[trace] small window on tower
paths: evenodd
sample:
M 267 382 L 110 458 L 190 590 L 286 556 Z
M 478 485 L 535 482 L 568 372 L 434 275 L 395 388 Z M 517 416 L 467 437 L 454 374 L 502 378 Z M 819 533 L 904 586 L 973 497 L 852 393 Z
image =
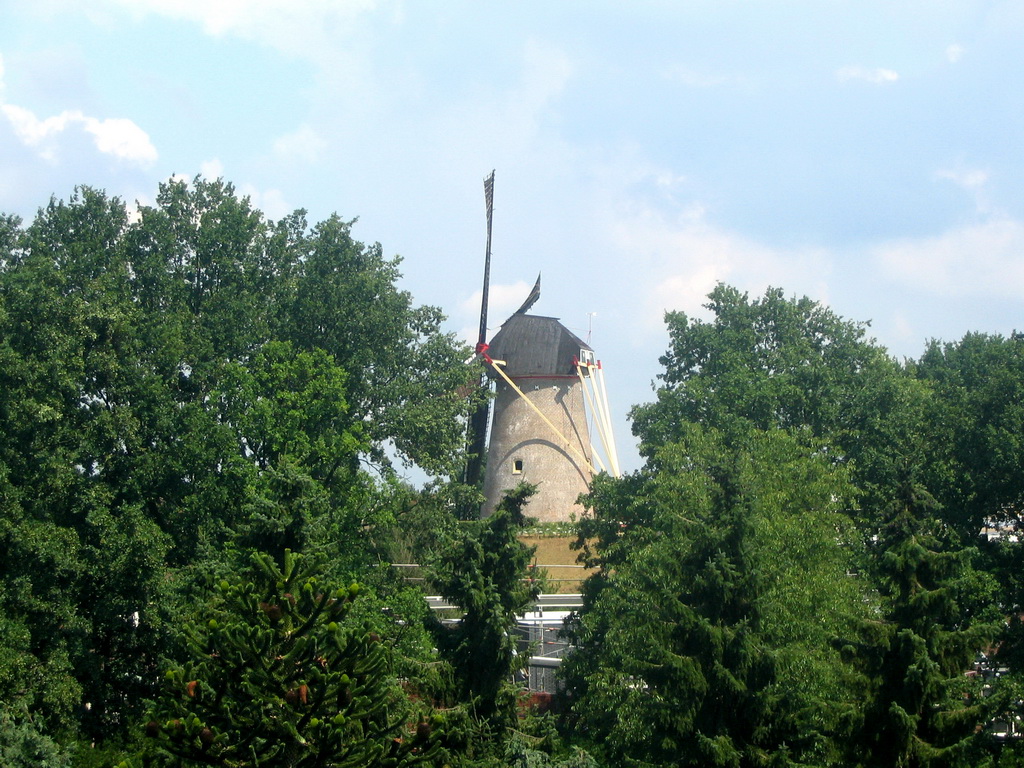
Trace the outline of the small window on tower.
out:
M 578 359 L 581 365 L 593 365 L 595 362 L 595 355 L 593 351 L 588 349 L 581 349 L 579 355 Z
M 523 459 L 514 459 L 513 461 L 512 474 L 522 474 L 523 470 Z

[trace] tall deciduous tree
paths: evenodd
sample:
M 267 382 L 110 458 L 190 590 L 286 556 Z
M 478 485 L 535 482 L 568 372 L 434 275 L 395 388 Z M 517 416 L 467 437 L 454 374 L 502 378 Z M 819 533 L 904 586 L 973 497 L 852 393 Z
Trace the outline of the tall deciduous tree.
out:
M 1024 644 L 1019 617 L 1024 600 L 1024 549 L 1020 534 L 1024 525 L 1024 401 L 1024 336 L 1018 333 L 1004 336 L 969 333 L 956 343 L 931 342 L 912 370 L 935 393 L 929 411 L 929 451 L 921 476 L 942 506 L 934 513 L 964 541 L 980 550 L 975 562 L 1000 585 L 991 602 L 1009 622 L 998 640 L 999 657 L 996 666 L 1009 668 L 1011 675 L 1000 675 L 991 702 L 1005 701 L 1000 717 L 1012 720 L 1020 715 L 1020 681 L 1024 672 Z M 991 536 L 982 535 L 987 528 Z
M 648 452 L 676 439 L 680 431 L 695 423 L 727 430 L 781 428 L 797 433 L 806 430 L 815 437 L 827 441 L 836 460 L 851 463 L 854 481 L 860 490 L 860 506 L 868 516 L 878 513 L 888 500 L 887 489 L 897 483 L 907 455 L 920 456 L 923 447 L 922 422 L 927 394 L 885 351 L 866 336 L 866 324 L 846 320 L 809 298 L 786 298 L 780 289 L 769 288 L 762 298 L 752 299 L 735 288 L 720 284 L 709 294 L 707 307 L 714 315 L 707 323 L 674 311 L 666 316 L 671 341 L 655 402 L 634 408 L 635 431 L 641 439 L 641 450 Z
M 138 420 L 131 396 L 145 381 L 132 328 L 137 311 L 130 300 L 122 239 L 128 225 L 123 205 L 85 189 L 67 203 L 51 201 L 28 229 L 14 236 L 0 272 L 0 335 L 4 364 L 0 373 L 0 503 L 4 508 L 0 526 L 4 612 L 24 627 L 20 648 L 51 673 L 22 681 L 29 701 L 53 728 L 71 727 L 79 717 L 88 734 L 98 737 L 110 731 L 139 701 L 156 659 L 149 650 L 159 644 L 159 625 L 139 617 L 162 590 L 159 569 L 169 541 L 133 491 L 145 482 L 128 471 L 139 440 Z
M 931 387 L 935 394 L 933 405 L 929 412 L 932 436 L 928 478 L 930 487 L 941 504 L 943 517 L 968 541 L 973 540 L 988 522 L 1018 524 L 1024 504 L 1024 478 L 1019 470 L 1024 460 L 1024 336 L 1017 334 L 1006 337 L 972 333 L 955 343 L 931 342 L 913 368 L 917 376 Z
M 333 215 L 298 240 L 295 247 L 302 257 L 294 263 L 295 291 L 282 309 L 283 336 L 301 349 L 323 349 L 349 374 L 348 392 L 354 419 L 363 423 L 377 449 L 375 458 L 382 458 L 381 447 L 389 441 L 401 455 L 432 473 L 455 476 L 464 446 L 464 419 L 468 410 L 467 400 L 459 394 L 473 378 L 474 371 L 463 364 L 467 351 L 449 334 L 440 333 L 441 311 L 433 306 L 414 307 L 410 293 L 398 289 L 400 258 L 386 258 L 379 243 L 367 247 L 352 238 L 350 223 Z
M 162 184 L 154 203 L 130 218 L 123 202 L 86 187 L 65 201 L 52 200 L 26 229 L 12 217 L 0 217 L 0 543 L 7 555 L 1 563 L 0 689 L 12 688 L 15 670 L 47 669 L 46 677 L 25 682 L 25 699 L 41 709 L 41 720 L 83 728 L 94 740 L 117 737 L 152 684 L 154 664 L 167 639 L 170 613 L 191 610 L 185 594 L 212 571 L 229 569 L 239 549 L 301 547 L 330 552 L 335 571 L 352 570 L 371 560 L 363 538 L 384 511 L 376 479 L 362 468 L 369 459 L 387 476 L 384 444 L 440 476 L 456 465 L 467 404 L 454 393 L 472 377 L 462 345 L 440 330 L 440 311 L 418 306 L 398 286 L 397 261 L 351 238 L 350 225 L 334 217 L 310 230 L 301 211 L 273 224 L 223 181 Z

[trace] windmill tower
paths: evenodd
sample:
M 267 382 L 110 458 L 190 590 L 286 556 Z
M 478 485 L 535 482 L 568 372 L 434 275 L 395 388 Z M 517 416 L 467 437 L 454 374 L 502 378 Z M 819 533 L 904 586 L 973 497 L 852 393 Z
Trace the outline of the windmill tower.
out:
M 523 306 L 507 320 L 489 344 L 485 342 L 493 187 L 493 173 L 484 181 L 489 223 L 480 332 L 477 351 L 486 363 L 495 392 L 484 482 L 484 516 L 491 514 L 505 492 L 524 481 L 539 487 L 529 503 L 528 515 L 542 522 L 566 521 L 583 511 L 576 499 L 588 491 L 591 480 L 600 469 L 619 475 L 603 374 L 591 347 L 553 317 L 526 314 L 540 296 L 540 276 Z M 471 423 L 471 453 L 478 458 L 467 467 L 466 481 L 478 479 L 489 413 L 481 408 Z M 592 448 L 590 422 L 601 439 L 604 458 Z
M 487 455 L 484 515 L 490 514 L 505 491 L 524 481 L 539 486 L 527 513 L 543 522 L 568 520 L 572 513 L 580 514 L 583 510 L 576 504 L 577 496 L 587 492 L 594 473 L 583 390 L 574 365 L 581 355 L 592 356 L 593 351 L 555 318 L 516 313 L 505 322 L 486 352 L 496 363 L 494 413 Z

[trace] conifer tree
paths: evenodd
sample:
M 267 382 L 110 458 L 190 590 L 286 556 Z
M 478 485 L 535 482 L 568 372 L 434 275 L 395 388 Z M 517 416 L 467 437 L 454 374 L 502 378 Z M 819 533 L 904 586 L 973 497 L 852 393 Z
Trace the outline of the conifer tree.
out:
M 569 622 L 568 633 L 575 650 L 562 665 L 574 732 L 613 765 L 649 768 L 656 766 L 782 766 L 831 763 L 831 747 L 824 733 L 830 714 L 827 698 L 845 695 L 827 670 L 836 662 L 815 648 L 823 628 L 840 622 L 857 585 L 843 580 L 846 532 L 836 508 L 850 490 L 842 470 L 831 465 L 826 455 L 802 445 L 782 430 L 741 436 L 690 427 L 681 443 L 660 447 L 646 470 L 622 481 L 602 478 L 588 501 L 594 506 L 581 525 L 581 546 L 589 539 L 588 563 L 600 569 L 584 586 L 584 609 Z
M 504 497 L 494 514 L 482 521 L 473 524 L 439 561 L 435 570 L 435 581 L 444 598 L 462 610 L 460 621 L 451 627 L 436 624 L 435 629 L 439 652 L 453 667 L 457 701 L 469 702 L 477 717 L 496 726 L 506 725 L 514 719 L 515 692 L 510 684 L 513 674 L 523 666 L 524 659 L 517 655 L 514 631 L 517 619 L 540 593 L 541 582 L 528 577 L 533 549 L 518 541 L 517 536 L 527 522 L 523 510 L 534 488 L 523 483 Z
M 611 763 L 640 768 L 666 765 L 723 766 L 750 764 L 743 756 L 749 748 L 760 752 L 755 735 L 766 714 L 764 691 L 774 680 L 775 664 L 760 635 L 759 580 L 749 563 L 750 508 L 731 488 L 725 490 L 713 525 L 702 515 L 682 514 L 674 521 L 663 521 L 664 535 L 642 545 L 638 540 L 633 554 L 607 577 L 607 583 L 569 630 L 576 650 L 561 669 L 572 695 L 572 721 L 579 736 L 588 736 Z
M 858 642 L 841 643 L 844 654 L 862 674 L 865 705 L 851 716 L 848 743 L 857 766 L 969 766 L 977 764 L 971 750 L 985 714 L 980 702 L 967 693 L 965 673 L 973 659 L 995 633 L 997 627 L 980 622 L 972 624 L 958 600 L 958 584 L 970 574 L 970 550 L 958 549 L 943 538 L 943 529 L 934 516 L 938 505 L 924 489 L 907 481 L 885 513 L 883 527 L 875 544 L 875 560 L 884 601 L 882 618 L 864 622 Z
M 268 554 L 254 554 L 255 581 L 220 582 L 221 599 L 205 623 L 187 632 L 193 660 L 166 672 L 166 691 L 153 710 L 145 731 L 156 740 L 157 754 L 183 759 L 184 765 L 251 766 L 280 766 L 288 768 L 367 766 L 403 766 L 432 761 L 439 749 L 434 730 L 440 719 L 421 719 L 410 734 L 402 728 L 410 709 L 404 694 L 390 675 L 388 652 L 376 634 L 346 618 L 360 590 L 359 584 L 329 591 L 317 584 L 317 562 L 286 551 L 281 569 Z

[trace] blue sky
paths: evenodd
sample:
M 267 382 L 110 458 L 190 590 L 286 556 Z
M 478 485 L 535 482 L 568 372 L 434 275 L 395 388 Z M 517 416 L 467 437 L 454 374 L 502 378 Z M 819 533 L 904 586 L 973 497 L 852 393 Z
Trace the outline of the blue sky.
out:
M 301 206 L 315 222 L 334 212 L 358 220 L 356 236 L 403 257 L 404 285 L 419 302 L 443 306 L 452 331 L 474 335 L 484 243 L 483 176 L 496 169 L 491 319 L 494 326 L 521 303 L 538 272 L 543 272 L 543 296 L 533 311 L 555 316 L 593 343 L 605 365 L 625 467 L 638 465 L 624 413 L 649 397 L 667 339 L 661 317 L 668 308 L 703 317 L 702 298 L 721 280 L 758 295 L 769 285 L 822 301 L 847 318 L 872 322 L 871 333 L 898 357 L 918 357 L 929 337 L 954 341 L 970 330 L 1006 334 L 1024 326 L 1024 5 L 1017 0 L 871 0 L 556 2 L 280 0 L 0 0 L 0 210 L 29 219 L 52 195 L 66 198 L 77 184 L 93 185 L 130 201 L 150 202 L 169 176 L 224 176 L 274 219 Z

